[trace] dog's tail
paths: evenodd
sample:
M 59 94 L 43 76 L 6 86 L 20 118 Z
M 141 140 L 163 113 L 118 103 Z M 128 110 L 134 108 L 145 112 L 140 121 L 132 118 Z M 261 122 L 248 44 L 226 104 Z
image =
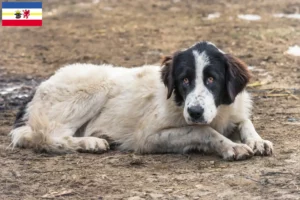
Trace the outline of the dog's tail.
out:
M 38 106 L 35 105 L 35 109 L 29 106 L 26 110 L 26 112 L 22 119 L 23 122 L 22 125 L 16 126 L 14 128 L 10 133 L 11 139 L 12 137 L 12 142 L 10 146 L 15 147 L 31 148 L 39 152 L 55 153 L 56 154 L 72 152 L 75 150 L 72 146 L 72 142 L 68 142 L 68 137 L 60 138 L 62 137 L 54 137 L 60 134 L 54 132 L 61 131 L 65 131 L 60 126 L 60 125 L 54 122 L 50 122 L 48 117 L 41 111 L 44 109 L 38 109 Z

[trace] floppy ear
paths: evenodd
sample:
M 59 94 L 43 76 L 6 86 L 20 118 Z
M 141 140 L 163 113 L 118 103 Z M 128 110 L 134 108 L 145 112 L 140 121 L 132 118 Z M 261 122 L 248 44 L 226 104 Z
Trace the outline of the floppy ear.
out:
M 226 84 L 226 90 L 223 104 L 230 104 L 234 102 L 236 96 L 242 91 L 243 91 L 249 81 L 250 77 L 251 79 L 251 74 L 247 66 L 244 62 L 237 58 L 229 54 L 225 54 L 226 62 L 226 76 L 225 74 L 226 80 L 225 78 Z
M 173 56 L 165 56 L 162 61 L 162 65 L 163 67 L 161 71 L 161 78 L 163 82 L 167 88 L 168 89 L 167 98 L 168 99 L 170 98 L 174 89 L 173 69 Z

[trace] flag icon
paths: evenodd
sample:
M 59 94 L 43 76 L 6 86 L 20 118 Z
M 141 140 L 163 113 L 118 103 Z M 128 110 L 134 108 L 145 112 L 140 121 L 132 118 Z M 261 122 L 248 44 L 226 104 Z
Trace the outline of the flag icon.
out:
M 42 26 L 42 2 L 2 2 L 2 26 Z

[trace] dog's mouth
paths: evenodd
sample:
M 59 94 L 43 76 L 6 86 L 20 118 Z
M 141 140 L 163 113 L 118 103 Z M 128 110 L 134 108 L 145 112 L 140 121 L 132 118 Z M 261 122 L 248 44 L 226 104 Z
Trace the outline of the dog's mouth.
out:
M 201 119 L 196 120 L 189 117 L 186 121 L 189 125 L 205 125 L 209 124 L 209 122 L 205 120 Z

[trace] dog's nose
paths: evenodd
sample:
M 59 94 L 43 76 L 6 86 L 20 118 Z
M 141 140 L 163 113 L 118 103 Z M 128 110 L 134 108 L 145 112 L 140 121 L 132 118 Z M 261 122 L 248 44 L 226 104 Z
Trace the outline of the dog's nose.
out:
M 191 118 L 195 120 L 198 120 L 203 117 L 203 115 L 204 109 L 200 106 L 195 106 L 188 108 L 188 112 Z

